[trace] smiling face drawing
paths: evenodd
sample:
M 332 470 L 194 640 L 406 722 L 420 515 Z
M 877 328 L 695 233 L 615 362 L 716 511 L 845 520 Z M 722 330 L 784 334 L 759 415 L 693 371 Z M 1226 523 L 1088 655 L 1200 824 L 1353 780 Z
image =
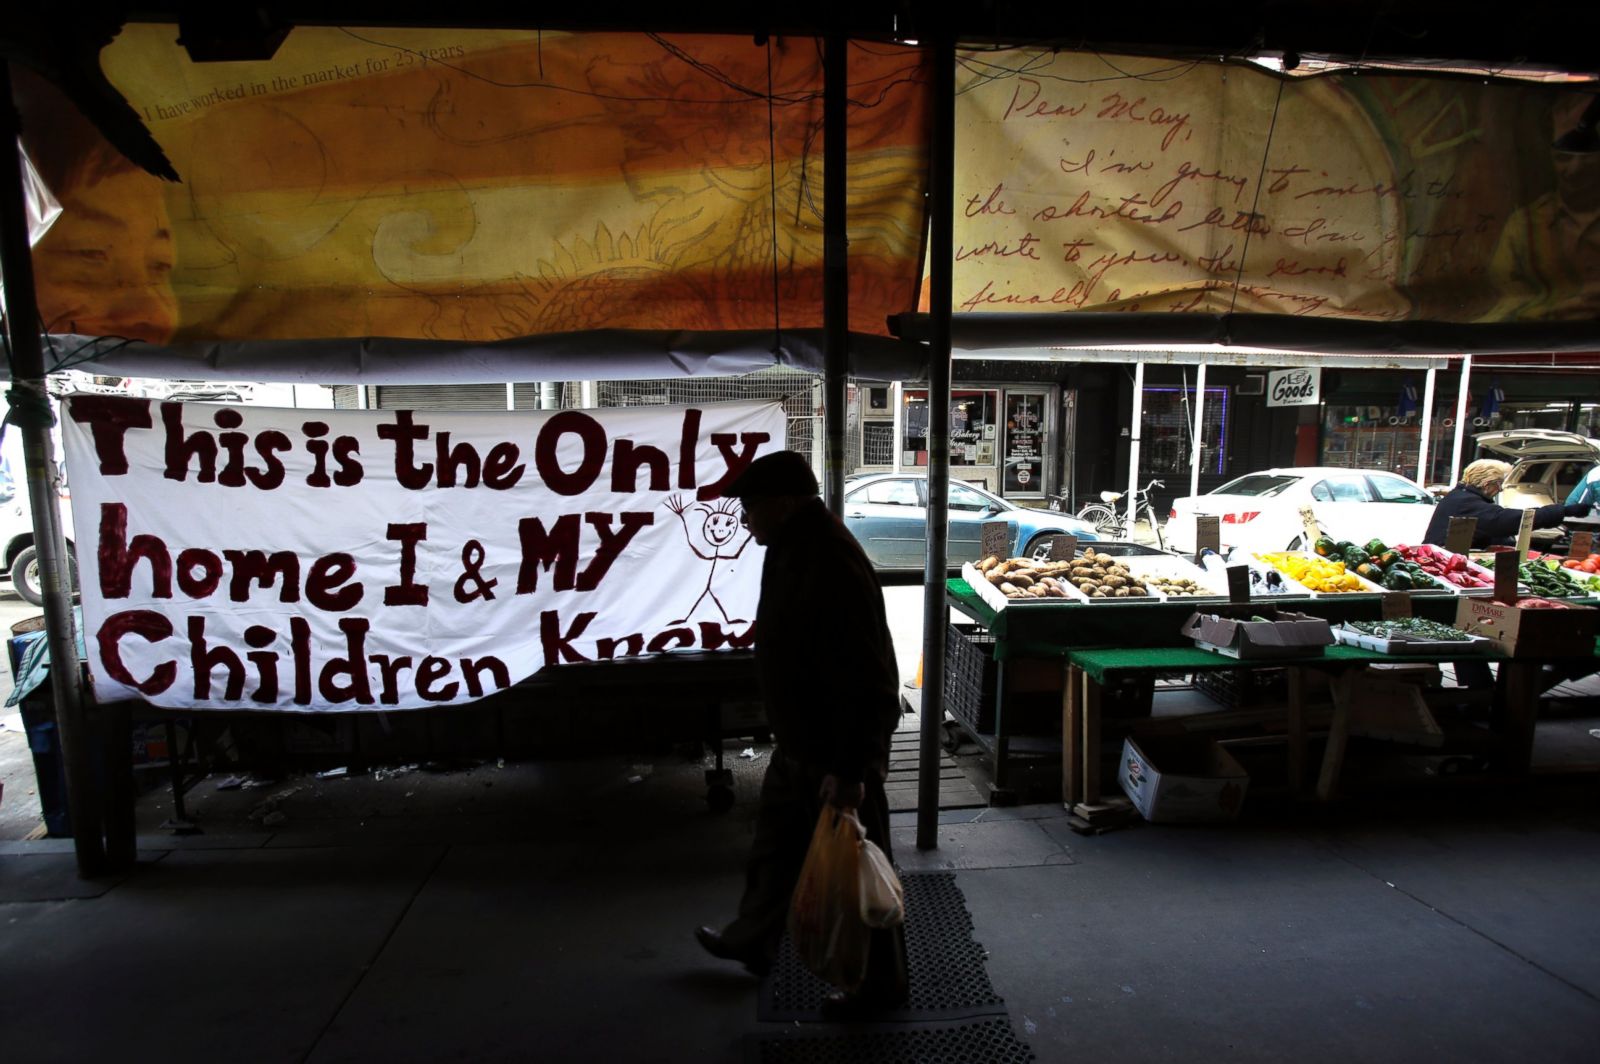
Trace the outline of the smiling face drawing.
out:
M 708 542 L 718 548 L 732 541 L 740 529 L 740 521 L 734 514 L 727 512 L 712 512 L 704 519 L 703 532 Z

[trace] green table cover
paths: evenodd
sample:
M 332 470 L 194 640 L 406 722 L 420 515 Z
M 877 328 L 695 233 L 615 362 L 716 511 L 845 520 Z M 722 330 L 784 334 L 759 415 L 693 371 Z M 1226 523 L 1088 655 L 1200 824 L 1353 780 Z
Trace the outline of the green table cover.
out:
M 1297 665 L 1416 662 L 1431 663 L 1460 660 L 1493 660 L 1500 655 L 1465 652 L 1458 654 L 1420 654 L 1390 655 L 1362 648 L 1339 645 L 1327 647 L 1324 654 L 1286 658 L 1241 660 L 1190 645 L 1168 647 L 1073 649 L 1066 652 L 1067 660 L 1100 684 L 1119 678 L 1119 674 L 1149 671 L 1188 671 Z

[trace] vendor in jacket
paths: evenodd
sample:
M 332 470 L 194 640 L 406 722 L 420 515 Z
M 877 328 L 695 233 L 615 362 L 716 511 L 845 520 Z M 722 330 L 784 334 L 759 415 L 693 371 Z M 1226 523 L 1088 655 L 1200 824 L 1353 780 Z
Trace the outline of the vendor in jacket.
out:
M 1461 482 L 1438 503 L 1424 538 L 1425 543 L 1444 546 L 1452 517 L 1469 517 L 1478 519 L 1471 546 L 1475 549 L 1514 544 L 1524 512 L 1521 508 L 1499 506 L 1494 500 L 1513 468 L 1507 463 L 1490 459 L 1482 459 L 1469 464 L 1464 471 Z M 1550 528 L 1559 526 L 1565 518 L 1588 515 L 1590 504 L 1568 504 L 1556 503 L 1535 509 L 1534 528 Z

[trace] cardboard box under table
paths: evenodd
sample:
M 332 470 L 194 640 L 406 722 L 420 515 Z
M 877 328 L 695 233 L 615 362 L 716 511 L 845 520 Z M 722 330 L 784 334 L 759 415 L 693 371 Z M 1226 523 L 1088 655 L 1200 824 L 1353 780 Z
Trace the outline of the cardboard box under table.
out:
M 1196 737 L 1148 739 L 1137 742 L 1131 737 L 1124 741 L 1118 772 L 1120 785 L 1143 817 L 1153 823 L 1187 823 L 1228 821 L 1238 817 L 1250 781 L 1247 773 L 1218 741 Z

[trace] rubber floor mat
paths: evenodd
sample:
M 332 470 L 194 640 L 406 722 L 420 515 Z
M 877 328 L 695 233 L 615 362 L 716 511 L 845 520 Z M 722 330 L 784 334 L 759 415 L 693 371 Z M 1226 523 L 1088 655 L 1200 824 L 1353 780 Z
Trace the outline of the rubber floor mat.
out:
M 745 1049 L 747 1064 L 1022 1064 L 1036 1060 L 1032 1050 L 1015 1035 L 1008 1020 L 1002 1016 L 902 1026 L 878 1026 L 854 1028 L 827 1034 L 785 1032 L 747 1037 Z
M 985 966 L 985 951 L 972 937 L 973 923 L 952 872 L 901 874 L 906 894 L 906 942 L 909 978 L 909 1000 L 905 1009 L 879 1015 L 877 1019 L 897 1022 L 956 1019 L 1005 1014 L 1004 1003 L 991 984 Z M 762 1022 L 789 1021 L 824 1022 L 820 1012 L 823 995 L 831 988 L 804 968 L 786 936 L 772 972 L 762 983 L 757 1016 Z

